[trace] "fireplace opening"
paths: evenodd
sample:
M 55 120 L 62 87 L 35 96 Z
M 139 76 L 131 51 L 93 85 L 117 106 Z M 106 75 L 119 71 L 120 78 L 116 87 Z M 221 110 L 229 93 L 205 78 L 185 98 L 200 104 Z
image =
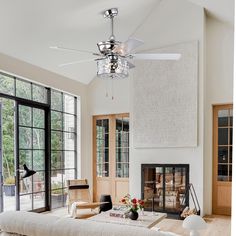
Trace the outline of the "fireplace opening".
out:
M 186 192 L 186 189 L 189 184 L 189 164 L 141 164 L 142 175 L 141 186 L 142 195 L 142 199 L 145 199 L 145 204 L 144 209 L 148 211 L 163 212 L 167 213 L 168 217 L 177 218 L 185 207 L 189 205 L 189 196 Z

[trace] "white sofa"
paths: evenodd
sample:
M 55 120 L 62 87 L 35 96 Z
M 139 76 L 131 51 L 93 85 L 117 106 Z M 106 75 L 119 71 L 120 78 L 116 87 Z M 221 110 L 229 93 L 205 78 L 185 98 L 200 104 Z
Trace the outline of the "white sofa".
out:
M 74 219 L 70 218 L 61 218 L 56 216 L 52 216 L 48 215 L 29 212 L 23 212 L 18 211 L 14 212 L 5 212 L 0 214 L 0 222 L 1 236 L 15 236 L 19 235 L 34 236 L 178 236 L 172 233 L 166 232 L 156 231 L 144 228 L 138 227 L 129 226 L 107 223 L 100 223 L 91 221 Z

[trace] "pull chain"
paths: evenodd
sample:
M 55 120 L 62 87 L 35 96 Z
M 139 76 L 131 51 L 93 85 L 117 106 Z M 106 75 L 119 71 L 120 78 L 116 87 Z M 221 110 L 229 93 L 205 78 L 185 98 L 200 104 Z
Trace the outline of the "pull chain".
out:
M 111 96 L 112 94 L 112 100 L 114 100 L 114 84 L 113 79 L 112 77 L 111 86 L 111 91 L 112 89 L 111 94 L 112 92 Z

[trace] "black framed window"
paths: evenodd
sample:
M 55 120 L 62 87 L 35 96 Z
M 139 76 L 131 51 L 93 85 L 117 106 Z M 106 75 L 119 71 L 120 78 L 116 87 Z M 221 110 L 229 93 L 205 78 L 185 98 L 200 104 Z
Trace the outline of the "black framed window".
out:
M 77 177 L 77 105 L 77 97 L 72 95 L 49 88 L 5 73 L 0 72 L 0 97 L 13 101 L 29 102 L 32 106 L 35 104 L 49 107 L 50 111 L 51 122 L 45 127 L 44 118 L 41 110 L 36 108 L 22 107 L 20 109 L 19 115 L 25 115 L 21 120 L 20 118 L 19 131 L 24 136 L 30 135 L 33 137 L 28 142 L 22 143 L 24 139 L 19 140 L 19 153 L 24 156 L 26 161 L 28 156 L 33 156 L 36 160 L 41 159 L 44 142 L 39 142 L 41 136 L 43 136 L 44 129 L 50 128 L 50 148 L 49 152 L 51 166 L 44 170 L 51 175 L 47 182 L 52 184 L 49 184 L 51 197 L 51 207 L 54 208 L 62 206 L 65 204 L 66 191 L 66 179 L 73 179 Z M 43 168 L 40 161 L 37 161 L 32 167 L 39 171 Z M 0 142 L 4 141 L 4 137 L 0 136 Z M 13 167 L 13 175 L 16 175 L 14 165 Z M 3 158 L 0 149 L 0 158 Z
M 77 174 L 76 168 L 77 164 L 77 155 L 76 151 L 77 137 L 76 129 L 77 125 L 76 123 L 77 117 L 76 111 L 77 105 L 77 101 L 75 97 L 65 93 L 53 90 L 51 92 L 51 186 L 52 208 L 61 207 L 65 205 L 66 197 L 67 194 L 66 185 L 67 180 L 76 178 Z

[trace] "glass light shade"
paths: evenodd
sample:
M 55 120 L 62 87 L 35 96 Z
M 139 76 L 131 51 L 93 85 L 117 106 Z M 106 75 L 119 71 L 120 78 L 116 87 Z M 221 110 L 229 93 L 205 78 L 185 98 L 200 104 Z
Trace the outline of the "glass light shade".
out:
M 124 78 L 128 77 L 129 73 L 129 67 L 128 63 L 126 59 L 118 56 L 110 55 L 112 56 L 109 56 L 104 59 L 97 60 L 97 76 L 103 78 Z

